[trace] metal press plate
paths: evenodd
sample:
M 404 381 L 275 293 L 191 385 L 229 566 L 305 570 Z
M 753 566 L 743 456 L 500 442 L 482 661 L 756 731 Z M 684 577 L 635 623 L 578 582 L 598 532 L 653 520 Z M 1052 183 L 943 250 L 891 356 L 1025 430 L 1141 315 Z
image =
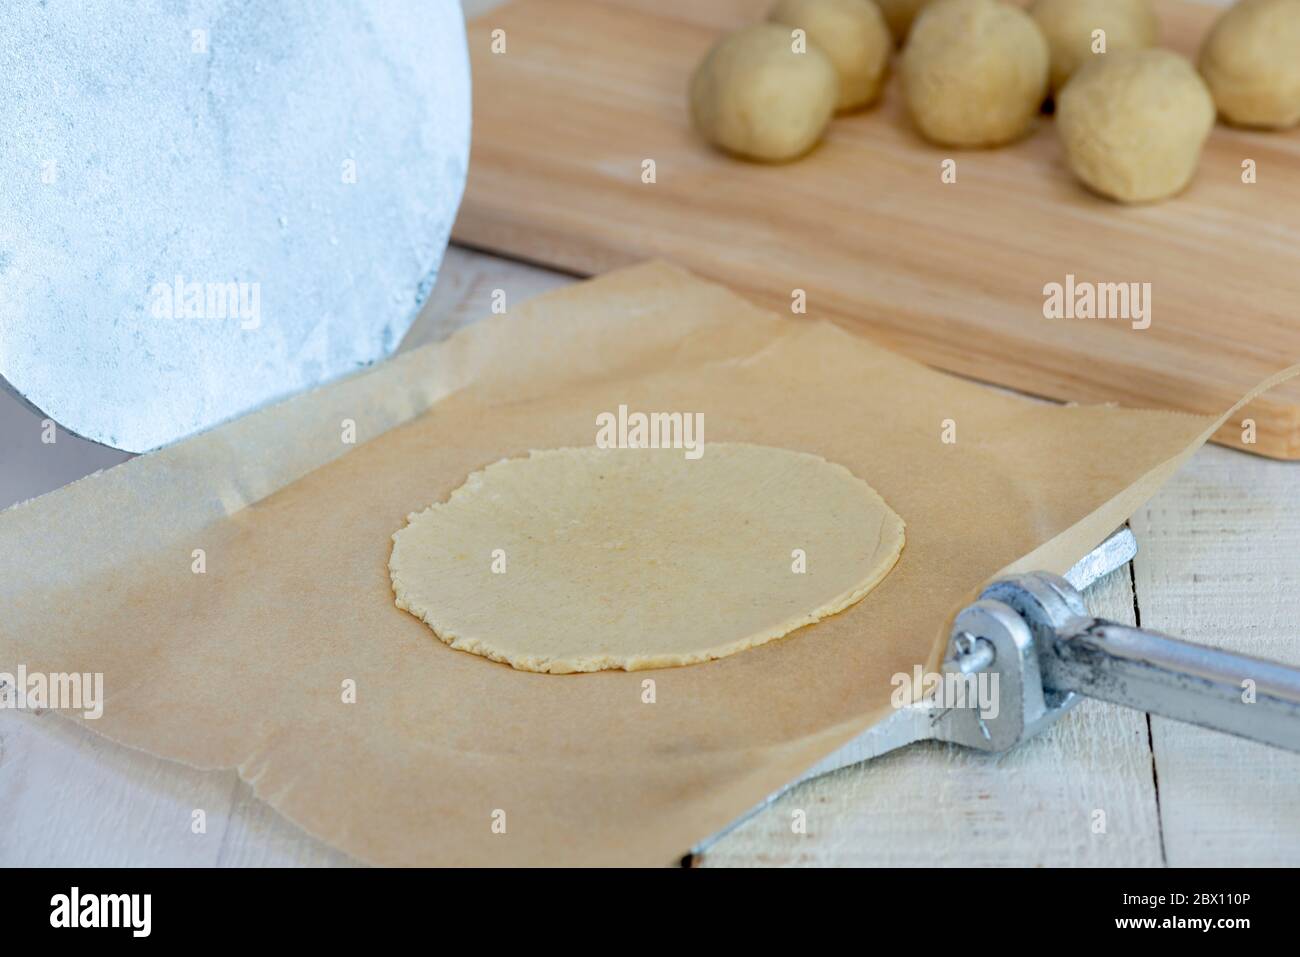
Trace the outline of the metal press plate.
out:
M 470 135 L 470 81 L 462 15 L 456 0 L 355 0 L 349 3 L 285 4 L 240 0 L 90 4 L 75 0 L 19 0 L 5 9 L 0 49 L 0 374 L 20 396 L 72 432 L 129 451 L 147 451 L 377 360 L 395 349 L 433 286 L 464 186 Z

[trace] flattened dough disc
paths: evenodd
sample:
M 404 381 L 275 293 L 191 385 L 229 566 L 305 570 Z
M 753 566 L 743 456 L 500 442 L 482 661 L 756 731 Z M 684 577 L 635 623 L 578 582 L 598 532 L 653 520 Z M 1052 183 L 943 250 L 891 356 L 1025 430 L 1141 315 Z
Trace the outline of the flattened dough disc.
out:
M 680 450 L 569 448 L 532 452 L 525 458 L 502 460 L 474 474 L 446 500 L 412 516 L 396 535 L 389 564 L 397 605 L 424 620 L 444 643 L 525 670 L 558 673 L 678 666 L 719 658 L 767 642 L 843 609 L 859 600 L 887 575 L 903 550 L 904 523 L 872 488 L 843 467 L 810 454 L 756 445 L 715 443 L 692 461 Z M 806 557 L 806 571 L 797 572 L 797 549 Z

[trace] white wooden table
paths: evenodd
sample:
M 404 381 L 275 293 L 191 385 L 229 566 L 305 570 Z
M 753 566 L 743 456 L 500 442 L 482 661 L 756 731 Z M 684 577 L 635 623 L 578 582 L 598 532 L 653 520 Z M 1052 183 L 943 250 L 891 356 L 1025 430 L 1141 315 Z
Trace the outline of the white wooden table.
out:
M 1086 702 L 1043 736 L 1004 756 L 986 756 L 938 745 L 918 746 L 805 783 L 720 842 L 697 865 L 1233 865 L 1300 864 L 1300 756 L 1103 704 Z M 0 865 L 346 865 L 349 858 L 308 836 L 258 800 L 234 772 L 200 772 L 112 744 L 58 715 L 0 711 Z M 1096 589 L 1094 612 L 1251 654 L 1300 662 L 1300 464 L 1277 463 L 1213 446 L 1205 449 L 1131 522 L 1142 550 L 1132 568 L 1116 573 Z M 564 275 L 453 247 L 434 294 L 403 348 L 444 337 L 455 328 L 488 313 L 493 289 L 503 288 L 512 302 L 574 280 Z M 0 395 L 0 508 L 125 458 L 62 434 L 53 446 L 39 443 L 40 419 Z M 191 834 L 191 811 L 207 811 L 207 834 Z M 791 833 L 792 811 L 806 812 L 807 834 Z

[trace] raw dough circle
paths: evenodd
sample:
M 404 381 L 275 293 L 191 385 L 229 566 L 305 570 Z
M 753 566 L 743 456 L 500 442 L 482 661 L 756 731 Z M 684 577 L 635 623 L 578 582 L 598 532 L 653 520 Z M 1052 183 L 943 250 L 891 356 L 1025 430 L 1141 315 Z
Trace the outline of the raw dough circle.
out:
M 836 111 L 844 112 L 866 107 L 877 98 L 886 78 L 893 42 L 889 29 L 878 7 L 870 0 L 779 0 L 768 15 L 768 20 L 790 27 L 804 29 L 809 41 L 816 44 L 830 59 L 837 73 L 839 93 L 836 105 Z
M 912 24 L 922 8 L 932 0 L 875 0 L 881 10 L 897 43 L 901 45 L 906 40 Z
M 1094 53 L 1094 31 L 1103 30 L 1105 37 L 1105 53 L 1147 48 L 1155 45 L 1159 32 L 1159 22 L 1149 0 L 1038 0 L 1029 10 L 1048 42 L 1051 61 L 1051 87 L 1058 92 L 1076 71 L 1100 53 Z
M 690 86 L 690 103 L 693 122 L 702 135 L 714 145 L 745 158 L 775 162 L 793 160 L 810 150 L 820 139 L 834 111 L 839 91 L 834 67 L 826 54 L 810 42 L 804 52 L 794 53 L 791 28 L 765 22 L 745 28 L 722 39 L 711 50 L 694 73 Z
M 1279 129 L 1293 126 L 1300 122 L 1300 0 L 1243 0 L 1224 13 L 1211 30 L 1201 50 L 1199 67 L 1209 86 L 1219 111 L 1228 122 L 1242 126 Z
M 1098 193 L 1125 203 L 1154 201 L 1180 192 L 1192 178 L 1204 143 L 1214 125 L 1215 111 L 1210 93 L 1189 61 L 1168 50 L 1155 49 L 1112 53 L 1082 68 L 1060 93 L 1056 123 L 1072 169 L 1083 182 Z
M 811 454 L 748 444 L 708 443 L 701 458 L 688 460 L 682 450 L 569 448 L 530 452 L 526 458 L 502 460 L 470 476 L 446 501 L 409 516 L 409 524 L 396 533 L 389 564 L 397 605 L 424 620 L 444 643 L 526 670 L 556 673 L 677 666 L 723 657 L 776 638 L 846 608 L 866 595 L 892 569 L 904 544 L 903 522 L 870 486 L 843 467 Z M 795 548 L 806 555 L 805 573 L 793 571 Z
M 916 20 L 903 53 L 902 75 L 907 103 L 917 126 L 927 138 L 939 144 L 963 147 L 995 146 L 1013 141 L 1026 133 L 1040 110 L 1048 89 L 1049 54 L 1047 44 L 1035 22 L 1024 11 L 996 0 L 940 0 L 926 8 Z

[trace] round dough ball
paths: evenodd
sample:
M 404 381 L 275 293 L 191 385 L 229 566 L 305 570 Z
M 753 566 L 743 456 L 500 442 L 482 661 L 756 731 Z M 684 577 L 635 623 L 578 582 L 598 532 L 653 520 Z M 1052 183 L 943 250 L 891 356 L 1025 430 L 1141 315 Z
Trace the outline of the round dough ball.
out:
M 778 0 L 767 18 L 773 22 L 804 30 L 810 43 L 816 44 L 830 59 L 837 73 L 839 92 L 836 109 L 841 112 L 862 108 L 877 99 L 885 79 L 893 44 L 888 27 L 878 7 L 870 0 Z
M 742 29 L 718 41 L 696 70 L 690 83 L 690 104 L 693 123 L 703 136 L 715 146 L 748 159 L 777 162 L 795 159 L 809 150 L 821 139 L 838 100 L 838 85 L 834 66 L 824 52 L 811 43 L 803 53 L 794 53 L 790 27 L 765 22 Z
M 901 45 L 906 39 L 913 23 L 922 8 L 932 0 L 875 0 L 878 6 L 882 12 L 896 42 Z
M 1210 88 L 1218 110 L 1228 122 L 1243 126 L 1265 128 L 1286 128 L 1300 123 L 1300 0 L 1242 0 L 1222 15 L 1207 37 L 1200 54 L 1200 69 Z
M 1029 10 L 1048 42 L 1051 60 L 1051 87 L 1058 92 L 1076 71 L 1099 54 L 1093 52 L 1093 31 L 1105 31 L 1105 53 L 1148 48 L 1156 44 L 1159 32 L 1158 19 L 1148 0 L 1038 0 Z
M 1058 100 L 1057 124 L 1070 167 L 1085 184 L 1102 195 L 1127 203 L 1161 200 L 1182 190 L 1193 176 L 1204 143 L 1214 125 L 1215 109 L 1208 89 L 1189 61 L 1169 50 L 1155 49 L 1112 53 L 1083 67 L 1065 87 Z
M 994 146 L 1010 142 L 1025 134 L 1040 110 L 1048 89 L 1049 55 L 1047 44 L 1035 22 L 1022 10 L 996 0 L 940 0 L 923 10 L 913 26 L 902 59 L 902 75 L 908 108 L 924 136 L 939 144 L 962 147 Z

